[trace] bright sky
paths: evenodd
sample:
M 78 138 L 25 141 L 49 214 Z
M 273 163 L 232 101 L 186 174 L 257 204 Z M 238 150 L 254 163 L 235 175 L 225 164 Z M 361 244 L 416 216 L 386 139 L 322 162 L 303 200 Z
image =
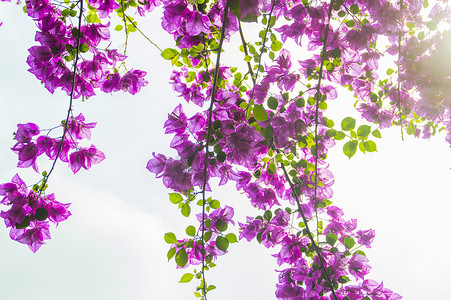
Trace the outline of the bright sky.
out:
M 99 95 L 83 103 L 76 101 L 74 107 L 76 116 L 81 111 L 89 122 L 98 121 L 98 126 L 93 131 L 93 142 L 108 158 L 88 171 L 81 171 L 74 176 L 67 166 L 59 163 L 49 182 L 49 189 L 63 203 L 71 203 L 72 216 L 57 228 L 52 228 L 52 239 L 34 255 L 26 246 L 10 240 L 7 228 L 0 226 L 1 269 L 0 284 L 3 298 L 47 300 L 72 299 L 96 300 L 149 299 L 193 299 L 194 284 L 178 284 L 178 280 L 187 270 L 176 270 L 174 261 L 167 263 L 166 254 L 168 248 L 163 239 L 164 233 L 171 231 L 181 236 L 186 226 L 195 223 L 179 214 L 175 206 L 170 203 L 162 183 L 144 168 L 153 151 L 168 154 L 169 136 L 164 136 L 162 127 L 167 115 L 179 101 L 168 83 L 170 67 L 143 38 L 136 34 L 130 38 L 128 66 L 148 71 L 149 86 L 134 98 L 128 94 Z M 451 155 L 443 135 L 427 141 L 407 137 L 405 142 L 400 141 L 399 128 L 382 132 L 383 140 L 378 142 L 378 152 L 364 156 L 361 152 L 349 161 L 342 153 L 339 143 L 328 156 L 335 179 L 333 202 L 344 209 L 346 218 L 357 218 L 361 229 L 376 229 L 376 238 L 372 249 L 366 251 L 374 271 L 367 277 L 380 281 L 409 300 L 442 299 L 449 294 L 449 270 L 451 266 L 448 212 L 451 207 Z M 0 73 L 0 183 L 7 182 L 17 173 L 31 185 L 40 177 L 30 169 L 16 169 L 17 156 L 8 149 L 14 145 L 12 137 L 18 123 L 35 122 L 42 128 L 51 128 L 66 116 L 68 97 L 59 91 L 51 96 L 27 70 L 27 49 L 34 45 L 35 27 L 18 6 L 1 3 L 1 17 L 4 23 L 0 30 L 1 50 Z M 207 274 L 207 280 L 218 287 L 208 298 L 216 300 L 273 299 L 278 268 L 270 254 L 275 253 L 256 244 L 244 241 L 231 246 L 227 255 L 218 259 L 216 268 Z M 252 212 L 246 198 L 228 187 L 216 190 L 214 196 L 224 204 L 235 206 L 239 221 Z M 160 21 L 157 15 L 141 27 L 163 48 L 172 46 L 173 42 L 158 31 Z M 348 115 L 342 111 L 352 109 L 353 98 L 343 98 L 329 105 L 332 119 L 339 120 Z

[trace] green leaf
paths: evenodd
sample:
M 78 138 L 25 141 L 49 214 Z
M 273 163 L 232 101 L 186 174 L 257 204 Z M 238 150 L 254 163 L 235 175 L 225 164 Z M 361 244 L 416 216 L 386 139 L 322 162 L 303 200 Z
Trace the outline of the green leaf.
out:
M 224 252 L 228 249 L 229 245 L 229 240 L 227 238 L 220 236 L 219 235 L 216 239 L 216 247 Z
M 258 16 L 256 16 L 248 14 L 249 15 L 247 15 L 243 18 L 240 19 L 240 21 L 245 22 L 249 22 L 247 23 L 253 22 L 257 22 L 258 18 Z
M 167 254 L 168 262 L 176 253 L 176 248 L 173 248 L 169 249 L 169 250 Z
M 48 209 L 42 208 L 37 208 L 35 214 L 36 219 L 39 221 L 43 221 L 47 218 L 49 214 L 47 210 Z
M 318 108 L 322 110 L 326 110 L 327 108 L 327 103 L 325 102 L 321 102 L 318 104 Z
M 370 140 L 366 141 L 364 143 L 365 150 L 369 152 L 373 152 L 377 151 L 377 147 L 375 142 Z
M 336 131 L 336 133 L 334 137 L 335 140 L 343 140 L 346 136 L 344 132 L 340 131 Z
M 387 68 L 386 74 L 389 75 L 393 74 L 394 72 L 394 70 L 390 68 L 388 70 Z
M 333 246 L 336 243 L 337 239 L 338 239 L 336 234 L 332 233 L 328 233 L 326 237 L 326 241 L 329 245 Z
M 346 26 L 351 28 L 355 26 L 355 22 L 353 20 L 349 20 L 345 22 Z
M 124 28 L 123 27 L 122 25 L 118 25 L 113 29 L 116 31 L 120 31 Z
M 269 97 L 267 101 L 267 104 L 270 109 L 275 110 L 277 109 L 278 105 L 278 100 L 274 97 Z
M 300 108 L 304 107 L 305 105 L 305 99 L 301 98 L 300 98 L 296 100 L 295 105 Z
M 169 244 L 177 243 L 177 239 L 175 234 L 171 232 L 169 232 L 165 234 L 164 237 L 165 242 Z
M 204 240 L 205 242 L 209 241 L 212 235 L 212 231 L 208 231 L 204 233 Z
M 341 125 L 342 130 L 347 131 L 353 130 L 354 129 L 356 124 L 356 120 L 354 118 L 350 117 L 347 117 L 342 120 Z
M 170 201 L 174 204 L 177 204 L 181 202 L 182 200 L 183 202 L 183 197 L 178 193 L 170 193 L 169 196 Z
M 85 53 L 89 51 L 89 46 L 87 44 L 83 43 L 80 45 L 80 51 L 83 53 Z
M 23 229 L 29 226 L 30 224 L 30 219 L 27 215 L 21 223 L 16 223 L 15 226 L 17 229 Z
M 349 236 L 345 238 L 344 241 L 344 245 L 345 245 L 347 249 L 352 249 L 350 248 L 354 247 L 355 243 L 354 239 L 351 237 Z
M 271 46 L 271 50 L 276 51 L 274 52 L 281 50 L 283 46 L 283 44 L 279 41 L 276 41 L 272 42 Z
M 358 141 L 354 141 L 356 140 L 352 141 L 348 141 L 343 147 L 343 152 L 346 156 L 350 158 L 355 155 L 356 151 L 357 151 Z
M 272 219 L 272 215 L 273 215 L 271 210 L 266 210 L 263 215 L 264 219 L 268 220 L 268 221 Z
M 230 233 L 226 235 L 227 240 L 228 238 L 229 243 L 237 243 L 238 241 L 236 235 L 234 233 Z
M 343 275 L 339 277 L 338 280 L 339 283 L 344 284 L 350 281 L 350 279 L 346 276 Z
M 180 283 L 187 283 L 191 281 L 193 279 L 194 275 L 195 274 L 189 273 L 185 273 L 181 278 L 179 282 Z
M 182 215 L 186 217 L 189 217 L 191 210 L 190 206 L 189 205 L 185 203 L 182 207 L 181 210 Z
M 247 55 L 246 57 L 245 55 L 244 61 L 249 62 L 251 62 L 249 61 L 253 58 L 249 55 Z
M 372 134 L 373 136 L 377 138 L 381 138 L 381 134 L 379 130 L 377 129 L 373 131 Z
M 254 118 L 258 121 L 265 121 L 268 119 L 268 115 L 266 109 L 261 105 L 256 104 L 255 106 L 254 104 L 253 114 Z
M 171 60 L 175 57 L 179 55 L 179 52 L 177 50 L 170 48 L 166 48 L 161 54 L 162 57 L 167 60 Z
M 196 230 L 194 226 L 191 225 L 187 227 L 186 230 L 187 235 L 191 236 L 195 236 L 196 232 Z
M 67 8 L 61 11 L 61 15 L 65 17 L 66 16 L 68 16 L 70 12 L 69 8 Z
M 214 200 L 210 201 L 209 205 L 214 209 L 218 209 L 220 206 L 220 202 L 217 200 Z
M 218 231 L 222 232 L 226 231 L 228 227 L 227 223 L 223 221 L 220 219 L 218 219 L 215 224 L 215 227 Z
M 267 139 L 268 139 L 268 140 L 272 138 L 274 134 L 274 130 L 272 126 L 270 124 L 270 126 L 262 128 L 261 129 L 261 135 Z
M 184 248 L 181 248 L 176 254 L 175 259 L 176 263 L 178 266 L 183 267 L 187 264 L 188 260 L 188 257 L 186 252 Z
M 360 141 L 359 144 L 359 148 L 362 153 L 366 153 L 366 151 L 364 147 L 364 142 Z
M 336 135 L 337 131 L 334 129 L 329 129 L 328 131 L 327 129 L 326 136 L 329 137 L 334 137 Z
M 358 127 L 357 131 L 357 135 L 360 137 L 368 137 L 371 132 L 371 126 L 366 125 L 362 125 Z

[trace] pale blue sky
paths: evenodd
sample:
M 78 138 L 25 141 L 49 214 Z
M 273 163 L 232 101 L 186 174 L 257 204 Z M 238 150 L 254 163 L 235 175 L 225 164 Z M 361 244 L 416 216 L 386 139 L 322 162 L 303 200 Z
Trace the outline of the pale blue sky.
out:
M 100 300 L 145 299 L 193 299 L 194 284 L 177 284 L 184 271 L 175 269 L 175 265 L 166 261 L 167 244 L 163 241 L 164 233 L 170 231 L 183 234 L 185 226 L 195 222 L 181 216 L 169 201 L 162 183 L 146 170 L 145 166 L 153 151 L 167 153 L 170 137 L 163 134 L 162 125 L 167 115 L 179 102 L 168 83 L 170 64 L 158 57 L 158 52 L 136 33 L 130 38 L 128 67 L 147 70 L 149 85 L 138 95 L 133 97 L 128 94 L 100 95 L 83 103 L 75 101 L 75 115 L 82 111 L 88 121 L 98 121 L 98 126 L 93 131 L 93 142 L 108 158 L 88 171 L 81 171 L 74 176 L 67 166 L 59 163 L 49 183 L 49 188 L 62 203 L 71 202 L 72 216 L 56 229 L 52 228 L 52 239 L 34 255 L 25 245 L 11 241 L 4 226 L 0 227 L 1 266 L 0 287 L 3 298 L 47 300 L 68 299 Z M 429 141 L 408 139 L 404 143 L 399 140 L 399 128 L 382 132 L 383 140 L 378 143 L 378 152 L 366 156 L 359 154 L 349 161 L 341 152 L 341 143 L 330 152 L 329 160 L 336 181 L 333 202 L 344 209 L 346 218 L 357 218 L 361 229 L 376 229 L 376 238 L 372 249 L 367 252 L 374 271 L 367 277 L 381 281 L 410 300 L 441 299 L 448 294 L 448 270 L 451 266 L 451 259 L 447 253 L 451 243 L 448 233 L 451 193 L 450 150 L 442 135 Z M 35 122 L 43 128 L 53 127 L 66 116 L 68 97 L 59 91 L 51 96 L 27 70 L 26 57 L 28 48 L 34 45 L 35 27 L 17 5 L 1 3 L 0 16 L 4 23 L 0 30 L 0 52 L 3 58 L 0 62 L 0 182 L 8 182 L 16 172 L 30 184 L 40 178 L 30 169 L 16 169 L 17 156 L 8 149 L 15 144 L 11 137 L 18 123 Z M 278 268 L 270 254 L 276 252 L 244 241 L 230 246 L 230 253 L 217 261 L 218 267 L 207 274 L 207 280 L 218 287 L 208 298 L 217 300 L 273 299 L 277 275 L 273 270 Z M 244 196 L 234 192 L 232 187 L 215 190 L 214 196 L 224 204 L 235 206 L 240 220 L 253 211 Z M 159 32 L 159 16 L 155 15 L 141 27 L 163 48 L 172 46 L 172 41 Z M 353 98 L 340 98 L 330 105 L 332 115 L 339 121 L 353 105 Z

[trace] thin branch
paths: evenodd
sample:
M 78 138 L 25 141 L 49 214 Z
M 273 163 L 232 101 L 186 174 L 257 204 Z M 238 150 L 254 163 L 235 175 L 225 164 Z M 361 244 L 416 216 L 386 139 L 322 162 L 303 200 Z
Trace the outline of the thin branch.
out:
M 335 300 L 339 300 L 335 292 L 333 287 L 333 283 L 330 278 L 329 274 L 327 272 L 323 258 L 321 255 L 321 251 L 314 239 L 313 235 L 308 225 L 308 220 L 305 215 L 302 209 L 300 202 L 299 197 L 296 192 L 293 184 L 289 177 L 289 176 L 283 163 L 280 163 L 281 167 L 288 182 L 292 191 L 292 195 L 293 195 L 296 201 L 298 209 L 297 209 L 301 216 L 305 225 L 305 228 L 307 232 L 307 234 L 314 248 L 319 260 L 321 269 L 322 269 L 325 275 L 326 279 L 329 283 L 331 287 L 330 289 L 333 295 Z
M 241 40 L 244 50 L 245 55 L 248 56 L 247 43 L 246 43 L 242 29 L 241 23 L 242 22 L 238 21 L 239 27 L 239 31 Z M 247 64 L 249 72 L 251 76 L 253 83 L 254 87 L 256 83 L 256 78 L 254 77 L 254 73 L 251 65 L 249 60 L 247 63 Z
M 207 171 L 209 159 L 209 147 L 208 142 L 211 136 L 212 120 L 212 115 L 216 92 L 217 82 L 219 72 L 220 60 L 224 38 L 225 38 L 225 30 L 228 12 L 229 4 L 228 0 L 225 5 L 221 31 L 221 35 L 217 52 L 217 56 L 212 88 L 211 94 L 210 105 L 208 111 L 208 121 L 207 134 L 205 144 L 205 156 L 203 177 L 202 200 L 202 233 L 201 238 L 203 247 L 202 256 L 202 279 L 203 283 L 202 286 L 203 294 L 206 300 L 206 292 L 205 269 L 205 243 L 204 239 L 205 227 L 204 225 L 205 221 L 206 195 L 207 175 Z
M 259 57 L 258 65 L 257 70 L 255 76 L 255 80 L 257 80 L 261 64 L 262 55 L 265 48 L 266 47 L 265 44 L 267 40 L 267 34 L 269 30 L 270 24 L 272 22 L 270 22 L 272 15 L 276 2 L 276 0 L 273 0 L 271 9 L 269 15 L 268 22 L 266 27 L 262 45 Z M 254 83 L 250 99 L 250 102 L 252 102 L 254 95 L 255 89 L 255 85 Z
M 123 17 L 124 26 L 126 38 L 125 43 L 124 55 L 126 55 L 128 43 L 129 32 L 128 29 L 125 11 L 125 9 L 124 5 L 123 0 L 121 0 L 121 5 Z M 131 22 L 132 24 L 134 23 L 132 22 Z
M 324 37 L 321 56 L 321 61 L 317 86 L 315 112 L 315 170 L 314 179 L 315 183 L 314 188 L 315 213 L 317 210 L 317 200 L 318 178 L 318 153 L 319 149 L 318 144 L 319 138 L 318 140 L 319 112 L 319 103 L 321 99 L 321 91 L 320 91 L 323 74 L 324 63 L 326 58 L 327 48 L 327 42 L 329 34 L 331 17 L 333 5 L 334 0 L 331 0 L 329 4 L 328 17 L 327 23 L 325 29 Z M 329 276 L 325 267 L 324 262 L 319 249 L 310 233 L 311 238 L 314 245 L 320 261 L 323 270 L 326 277 L 330 284 L 330 289 L 333 295 L 336 300 L 338 299 L 333 287 L 333 284 Z M 287 179 L 290 183 L 288 176 L 284 167 L 284 171 L 287 177 Z
M 163 50 L 155 43 L 145 34 L 135 25 L 129 17 L 130 16 L 128 16 L 124 14 L 124 16 L 128 19 L 138 32 L 154 46 L 161 52 L 163 52 Z
M 69 120 L 72 110 L 73 97 L 76 84 L 77 65 L 79 57 L 80 44 L 81 32 L 81 28 L 83 9 L 83 0 L 79 0 L 80 7 L 80 11 L 78 19 L 78 33 L 76 41 L 76 52 L 75 59 L 73 65 L 72 84 L 71 91 L 69 97 L 70 98 L 69 102 L 69 106 L 67 114 L 65 123 L 63 127 L 63 132 L 60 146 L 57 152 L 54 160 L 50 170 L 45 177 L 39 191 L 39 195 L 41 195 L 49 178 L 55 167 L 56 163 L 63 148 L 64 142 L 66 137 L 66 133 L 68 129 L 68 124 Z

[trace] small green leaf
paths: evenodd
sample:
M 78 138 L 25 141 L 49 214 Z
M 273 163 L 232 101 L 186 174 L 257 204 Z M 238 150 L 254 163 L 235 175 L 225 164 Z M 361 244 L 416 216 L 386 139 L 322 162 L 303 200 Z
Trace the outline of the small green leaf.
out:
M 204 233 L 204 240 L 205 242 L 209 241 L 212 235 L 212 231 L 208 231 Z
M 38 221 L 43 221 L 47 218 L 49 214 L 47 210 L 48 209 L 42 208 L 37 208 L 36 211 L 35 216 Z
M 300 108 L 304 107 L 305 105 L 305 99 L 301 98 L 300 98 L 296 100 L 295 105 Z
M 336 133 L 334 137 L 335 140 L 343 140 L 346 136 L 344 132 L 340 131 L 336 131 Z
M 371 126 L 366 125 L 362 125 L 358 127 L 357 131 L 357 135 L 360 137 L 368 137 L 371 132 Z
M 268 140 L 272 138 L 274 134 L 274 130 L 272 126 L 270 124 L 270 126 L 262 128 L 261 129 L 261 135 L 267 139 L 268 139 Z
M 177 204 L 181 202 L 182 200 L 183 202 L 183 197 L 178 193 L 170 193 L 169 196 L 170 201 L 174 204 Z
M 318 108 L 322 110 L 326 110 L 327 108 L 327 103 L 325 102 L 321 102 L 318 104 Z
M 194 275 L 195 274 L 189 273 L 185 273 L 181 278 L 179 282 L 180 283 L 187 283 L 191 281 L 193 279 Z
M 379 130 L 377 129 L 373 131 L 372 134 L 373 136 L 377 138 L 381 138 L 381 134 Z
M 326 136 L 329 137 L 334 137 L 336 135 L 337 131 L 334 129 L 330 129 L 326 131 Z
M 168 262 L 176 253 L 176 248 L 173 248 L 169 249 L 169 250 L 167 254 Z
M 189 205 L 185 203 L 182 207 L 181 210 L 182 215 L 186 217 L 189 217 L 191 210 L 190 206 Z
M 29 226 L 30 224 L 30 219 L 27 215 L 21 223 L 16 223 L 15 226 L 17 229 L 23 229 Z
M 229 245 L 229 240 L 227 238 L 220 236 L 219 235 L 216 239 L 216 247 L 224 252 L 228 249 Z
M 268 220 L 268 221 L 272 219 L 272 215 L 273 215 L 271 210 L 266 210 L 263 215 L 264 219 Z
M 394 70 L 390 68 L 388 70 L 387 68 L 386 74 L 389 75 L 393 74 L 394 72 Z
M 214 200 L 210 201 L 209 205 L 214 209 L 218 209 L 220 206 L 220 202 L 217 200 Z
M 355 24 L 354 20 L 349 20 L 345 22 L 346 26 L 350 28 L 354 27 L 355 25 Z
M 266 121 L 268 118 L 268 114 L 265 108 L 261 105 L 256 104 L 255 106 L 254 104 L 253 114 L 254 118 L 259 121 Z
M 215 224 L 215 227 L 218 231 L 223 232 L 227 230 L 228 226 L 228 224 L 220 219 L 218 219 Z
M 377 147 L 375 142 L 370 140 L 366 141 L 364 143 L 365 150 L 369 152 L 373 152 L 377 151 Z
M 178 251 L 177 252 L 175 258 L 175 260 L 178 266 L 183 267 L 187 264 L 188 260 L 188 257 L 186 252 L 184 248 L 182 248 Z
M 161 54 L 162 57 L 167 60 L 171 60 L 180 54 L 179 53 L 177 50 L 170 48 L 166 48 Z
M 278 100 L 274 97 L 269 97 L 267 101 L 267 104 L 270 109 L 275 110 L 277 109 L 278 105 Z
M 329 245 L 333 246 L 336 243 L 337 239 L 338 239 L 336 234 L 332 233 L 328 233 L 326 237 L 326 241 Z
M 350 248 L 354 247 L 355 243 L 354 239 L 351 237 L 349 236 L 345 238 L 344 241 L 344 245 L 345 245 L 347 249 L 352 249 Z
M 249 55 L 247 55 L 246 57 L 245 55 L 244 61 L 249 62 L 251 62 L 249 61 L 253 58 Z
M 346 276 L 343 275 L 339 277 L 338 280 L 339 283 L 344 284 L 350 281 L 350 279 Z
M 229 243 L 237 243 L 238 241 L 236 235 L 234 233 L 230 233 L 226 235 L 227 240 L 228 238 Z
M 164 234 L 164 239 L 166 243 L 170 244 L 177 243 L 177 239 L 175 234 L 171 232 Z
M 116 31 L 120 31 L 124 28 L 123 27 L 122 25 L 118 25 L 113 29 Z
M 217 153 L 217 160 L 222 163 L 223 162 L 226 160 L 226 156 L 227 156 L 225 152 L 221 151 L 222 152 Z
M 194 226 L 191 225 L 187 227 L 186 230 L 187 235 L 191 236 L 195 236 L 196 232 L 196 230 Z
M 276 51 L 274 52 L 281 50 L 283 46 L 283 44 L 279 41 L 276 41 L 272 42 L 271 46 L 271 50 Z
M 364 147 L 364 142 L 360 141 L 359 144 L 359 148 L 362 153 L 366 153 L 366 151 Z
M 344 144 L 343 148 L 343 152 L 346 156 L 350 158 L 355 155 L 356 151 L 357 151 L 358 141 L 354 140 L 355 141 L 348 141 L 348 142 Z
M 341 125 L 342 130 L 347 131 L 353 130 L 354 129 L 356 124 L 356 120 L 354 118 L 350 117 L 347 117 L 342 120 Z
M 85 53 L 89 51 L 89 46 L 87 44 L 83 43 L 80 45 L 80 51 L 83 53 Z

